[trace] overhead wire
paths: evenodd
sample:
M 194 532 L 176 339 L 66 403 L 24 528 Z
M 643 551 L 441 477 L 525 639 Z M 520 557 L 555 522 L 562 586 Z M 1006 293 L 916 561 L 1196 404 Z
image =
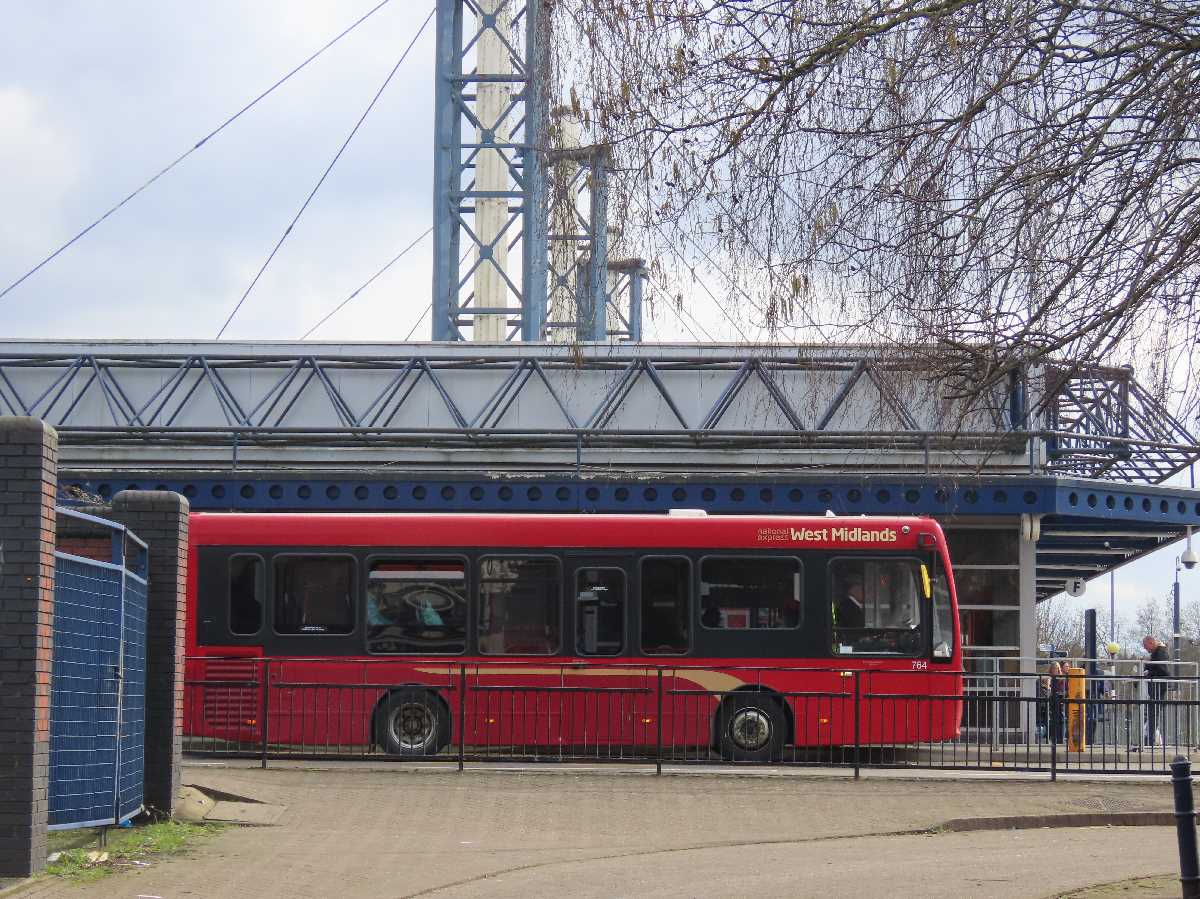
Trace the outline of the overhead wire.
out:
M 346 138 L 282 234 L 219 330 L 214 338 L 219 341 L 270 264 L 347 148 L 409 54 L 433 17 L 436 10 L 435 6 L 429 13 L 405 49 L 380 86 Z
M 423 240 L 433 232 L 433 226 L 430 227 L 410 243 L 387 263 L 351 293 L 329 312 L 305 332 L 300 339 L 305 340 L 314 332 L 341 310 L 364 290 L 385 273 Z
M 648 227 L 654 229 L 662 237 L 671 253 L 680 264 L 691 272 L 694 280 L 712 299 L 716 308 L 741 336 L 744 342 L 748 344 L 752 342 L 729 312 L 721 303 L 704 281 L 697 274 L 694 268 L 678 250 L 669 236 L 665 231 L 662 223 L 655 220 L 653 212 L 647 204 L 641 210 Z M 686 326 L 683 317 L 684 312 L 711 343 L 718 342 L 693 314 L 682 305 L 670 304 L 672 310 L 694 339 L 699 342 L 694 331 Z M 674 224 L 675 229 L 698 249 L 704 252 L 678 224 Z M 716 267 L 711 257 L 706 255 L 711 266 Z
M 207 134 L 174 160 L 160 170 L 96 219 L 60 246 L 0 292 L 0 300 L 11 292 L 152 185 L 179 165 L 213 138 L 302 70 L 391 1 L 382 0 L 380 2 L 317 50 Z
M 663 230 L 661 223 L 654 220 L 654 213 L 647 202 L 642 211 L 645 221 L 649 227 L 653 227 L 667 243 L 673 255 L 685 268 L 691 271 L 693 277 L 713 300 L 718 310 L 748 344 L 753 343 L 730 313 L 720 302 L 702 279 L 696 276 L 695 267 L 690 265 Z M 718 267 L 707 253 L 704 253 L 709 263 L 728 279 L 732 285 L 750 299 L 749 295 L 725 272 Z M 651 162 L 649 158 L 643 164 L 638 174 L 642 177 L 647 177 Z M 704 252 L 676 222 L 674 227 L 697 248 Z M 606 64 L 611 75 L 617 75 L 611 60 L 601 59 Z M 690 316 L 705 335 L 707 331 L 694 316 Z M 678 315 L 679 321 L 683 322 L 682 316 Z M 710 342 L 717 342 L 710 336 Z M 681 305 L 676 311 L 683 310 Z
M 427 314 L 429 314 L 432 310 L 432 300 L 425 308 L 425 309 L 415 322 L 403 341 L 406 343 L 411 340 L 417 329 L 424 320 Z
M 696 277 L 695 281 L 712 300 L 716 309 L 725 317 L 745 343 L 749 344 L 753 342 L 717 297 L 704 278 Z M 677 249 L 673 245 L 668 248 L 679 262 L 695 274 L 695 269 L 691 267 Z M 693 242 L 693 244 L 709 262 L 712 267 L 729 278 L 727 274 L 721 271 L 708 254 L 706 253 Z M 675 227 L 679 234 L 690 240 L 690 236 L 681 228 Z
M 684 318 L 685 313 L 705 337 L 712 343 L 718 342 L 696 318 L 684 307 L 668 300 L 666 305 L 675 315 L 680 324 L 689 334 L 696 343 L 702 342 L 696 332 Z M 662 285 L 657 285 L 659 290 L 665 294 L 669 294 Z M 647 275 L 647 282 L 654 285 L 654 280 Z
M 431 226 L 365 282 L 319 322 L 307 331 L 301 340 L 305 339 L 330 317 L 346 305 L 405 255 L 434 230 L 434 226 Z M 421 323 L 432 310 L 433 304 L 431 299 L 406 336 L 404 342 L 409 341 Z M 469 248 L 459 260 L 460 265 L 472 254 Z

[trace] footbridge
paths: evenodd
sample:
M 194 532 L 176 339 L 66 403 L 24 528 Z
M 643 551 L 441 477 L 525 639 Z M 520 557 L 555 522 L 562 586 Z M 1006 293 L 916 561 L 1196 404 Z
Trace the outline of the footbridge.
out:
M 987 530 L 1007 535 L 977 558 L 979 583 L 1010 597 L 988 596 L 978 613 L 1002 629 L 984 645 L 1032 654 L 1032 616 L 1019 636 L 1001 614 L 1060 591 L 1068 578 L 1091 578 L 1175 539 L 1200 521 L 1200 498 L 1189 473 L 1200 451 L 1193 435 L 1139 385 L 1129 369 L 1075 371 L 1035 365 L 984 392 L 933 378 L 923 358 L 851 347 L 607 344 L 381 344 L 0 341 L 0 414 L 39 416 L 60 433 L 64 484 L 82 494 L 106 496 L 126 487 L 168 487 L 186 495 L 195 509 L 378 510 L 662 511 L 680 506 L 730 513 L 934 514 L 972 546 Z

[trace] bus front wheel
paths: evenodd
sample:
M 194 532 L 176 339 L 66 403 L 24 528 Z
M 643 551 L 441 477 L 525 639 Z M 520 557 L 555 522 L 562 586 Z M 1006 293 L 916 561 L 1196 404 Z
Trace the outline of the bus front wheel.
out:
M 745 693 L 731 695 L 722 704 L 718 712 L 718 743 L 722 759 L 730 761 L 777 761 L 782 757 L 786 725 L 782 709 L 775 699 L 763 693 Z
M 450 720 L 445 704 L 435 694 L 422 690 L 401 690 L 389 694 L 380 705 L 376 717 L 376 741 L 385 752 L 392 755 L 413 756 L 435 755 L 450 742 Z

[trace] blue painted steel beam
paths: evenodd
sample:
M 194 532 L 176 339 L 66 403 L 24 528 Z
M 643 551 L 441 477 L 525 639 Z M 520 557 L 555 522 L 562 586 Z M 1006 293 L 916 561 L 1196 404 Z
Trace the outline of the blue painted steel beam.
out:
M 1156 488 L 1082 491 L 1079 482 L 1039 478 L 944 483 L 931 478 L 720 481 L 623 479 L 617 480 L 554 478 L 476 479 L 408 476 L 393 479 L 329 477 L 287 478 L 249 474 L 241 476 L 158 474 L 106 476 L 63 474 L 62 483 L 106 498 L 124 489 L 168 489 L 184 494 L 195 510 L 322 511 L 471 511 L 652 513 L 680 507 L 699 508 L 722 514 L 823 514 L 828 510 L 844 515 L 1014 516 L 1024 513 L 1086 521 L 1089 525 L 1148 524 L 1164 529 L 1200 526 L 1200 491 Z M 1107 496 L 1114 496 L 1113 508 L 1108 508 Z M 1088 504 L 1093 492 L 1097 497 L 1094 507 Z
M 1196 524 L 1200 517 L 1200 492 L 1193 490 L 1175 490 L 1160 488 L 1142 489 L 1133 485 L 1099 483 L 1060 479 L 1053 514 L 1111 521 L 1149 521 L 1169 523 Z
M 642 342 L 642 308 L 644 280 L 646 276 L 645 269 L 640 268 L 630 273 L 630 309 L 629 318 L 630 338 L 631 342 Z
M 450 206 L 452 193 L 461 187 L 461 122 L 456 95 L 461 89 L 461 49 L 463 34 L 463 14 L 461 0 L 437 0 L 436 15 L 434 157 L 433 206 L 434 211 L 432 325 L 432 339 L 436 341 L 456 340 L 457 329 L 451 324 L 457 316 L 460 245 L 460 232 L 456 216 Z

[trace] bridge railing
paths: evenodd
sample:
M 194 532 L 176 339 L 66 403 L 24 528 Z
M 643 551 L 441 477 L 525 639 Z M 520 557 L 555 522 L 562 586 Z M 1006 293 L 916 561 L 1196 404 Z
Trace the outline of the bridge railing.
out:
M 398 345 L 363 346 L 184 344 L 34 344 L 0 341 L 0 414 L 35 415 L 54 425 L 75 458 L 87 458 L 83 449 L 172 445 L 245 454 L 263 465 L 278 462 L 281 442 L 294 449 L 352 446 L 361 453 L 407 447 L 537 448 L 561 452 L 675 448 L 702 453 L 763 448 L 804 455 L 815 467 L 846 468 L 850 450 L 872 465 L 888 459 L 898 468 L 1001 472 L 1022 469 L 1134 483 L 1161 483 L 1200 458 L 1195 436 L 1124 369 L 1079 369 L 1054 365 L 1015 372 L 1006 383 L 942 390 L 936 358 L 867 347 L 729 346 L 684 347 L 639 345 L 630 347 Z M 952 400 L 931 404 L 922 397 L 953 396 Z

